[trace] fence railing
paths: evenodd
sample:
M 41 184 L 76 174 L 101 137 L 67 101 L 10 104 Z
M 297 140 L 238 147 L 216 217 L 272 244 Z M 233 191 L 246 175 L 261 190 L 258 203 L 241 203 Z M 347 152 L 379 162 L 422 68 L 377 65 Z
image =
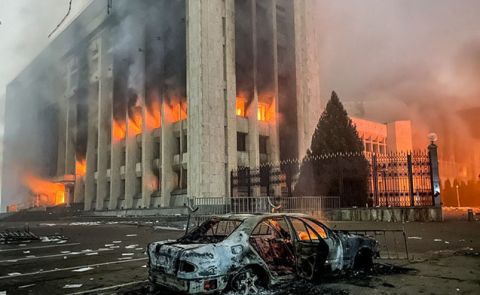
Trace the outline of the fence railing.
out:
M 193 208 L 198 208 L 195 215 L 208 215 L 213 214 L 217 215 L 226 214 L 247 214 L 276 212 L 317 213 L 325 209 L 329 209 L 340 208 L 340 198 L 335 196 L 315 196 L 293 197 L 236 197 L 232 198 L 226 197 L 196 197 L 189 200 Z
M 291 198 L 295 196 L 294 191 L 299 182 L 299 177 L 301 165 L 306 162 L 314 166 L 318 163 L 318 167 L 323 167 L 322 163 L 343 171 L 335 171 L 330 174 L 331 182 L 339 185 L 332 193 L 340 195 L 342 201 L 349 199 L 357 190 L 349 180 L 359 180 L 357 175 L 349 175 L 348 166 L 344 164 L 346 160 L 352 160 L 365 159 L 368 163 L 367 195 L 369 206 L 382 207 L 398 207 L 431 206 L 435 204 L 435 199 L 440 192 L 435 187 L 432 167 L 438 167 L 438 161 L 436 155 L 436 147 L 433 143 L 427 150 L 409 152 L 387 153 L 381 154 L 364 152 L 360 153 L 337 153 L 312 156 L 302 161 L 298 160 L 286 161 L 279 163 L 267 163 L 257 167 L 240 167 L 230 172 L 231 198 L 247 197 L 254 195 L 262 195 Z M 364 202 L 356 206 L 365 206 Z

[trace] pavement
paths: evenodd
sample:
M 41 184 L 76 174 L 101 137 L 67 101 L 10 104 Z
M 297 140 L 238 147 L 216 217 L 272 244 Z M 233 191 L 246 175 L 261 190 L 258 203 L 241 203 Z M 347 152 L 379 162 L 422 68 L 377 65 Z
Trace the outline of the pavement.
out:
M 149 222 L 144 222 L 140 225 L 127 221 L 57 220 L 53 221 L 29 222 L 30 230 L 39 236 L 44 237 L 43 241 L 15 244 L 0 245 L 0 294 L 50 294 L 146 294 L 148 289 L 145 248 L 150 241 L 178 238 L 184 232 L 169 226 L 153 227 Z M 405 229 L 410 260 L 379 261 L 373 272 L 333 275 L 316 284 L 300 281 L 283 286 L 275 287 L 263 294 L 409 294 L 414 293 L 437 294 L 477 294 L 480 289 L 480 222 L 408 223 L 403 224 L 387 223 L 363 223 L 337 222 L 329 224 L 332 228 L 350 230 Z M 6 229 L 23 229 L 25 222 L 0 222 L 0 232 Z M 61 237 L 51 238 L 55 235 Z

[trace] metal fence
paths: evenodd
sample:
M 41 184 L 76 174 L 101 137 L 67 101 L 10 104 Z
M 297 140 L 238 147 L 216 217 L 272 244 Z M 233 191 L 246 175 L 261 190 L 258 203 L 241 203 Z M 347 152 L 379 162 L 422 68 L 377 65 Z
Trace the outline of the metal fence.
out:
M 339 153 L 317 156 L 307 159 L 314 165 L 322 161 L 351 160 L 361 157 L 367 160 L 369 172 L 368 179 L 368 198 L 370 206 L 381 207 L 433 206 L 435 194 L 433 186 L 432 165 L 437 160 L 432 158 L 429 150 L 406 153 L 390 153 L 386 154 L 364 153 Z M 248 167 L 241 167 L 231 172 L 231 198 L 238 198 L 256 195 L 264 195 L 272 197 L 290 198 L 294 197 L 293 192 L 297 183 L 302 160 L 283 161 L 279 164 L 264 164 L 259 167 L 252 168 Z M 338 183 L 342 183 L 344 187 L 339 190 L 345 194 L 352 191 L 347 179 L 339 179 Z M 348 196 L 340 194 L 341 198 Z
M 432 175 L 431 170 L 431 160 L 428 151 L 417 151 L 412 153 L 371 154 L 366 156 L 370 163 L 369 188 L 369 196 L 373 201 L 376 206 L 392 206 L 396 207 L 415 206 L 431 206 L 433 202 Z
M 236 197 L 232 198 L 212 197 L 198 197 L 190 199 L 190 203 L 191 207 L 196 209 L 196 215 L 223 214 L 237 214 L 248 213 L 246 214 L 277 212 L 286 212 L 291 213 L 295 212 L 302 213 L 309 213 L 315 215 L 325 209 L 340 208 L 340 197 L 321 196 L 299 197 L 271 197 L 265 196 L 263 197 Z

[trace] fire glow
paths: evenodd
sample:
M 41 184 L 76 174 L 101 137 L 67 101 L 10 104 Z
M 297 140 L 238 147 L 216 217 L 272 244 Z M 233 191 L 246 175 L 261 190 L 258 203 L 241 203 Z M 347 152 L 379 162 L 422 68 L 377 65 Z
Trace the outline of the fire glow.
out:
M 47 206 L 63 204 L 65 201 L 65 188 L 63 184 L 54 182 L 37 177 L 30 174 L 24 175 L 23 181 L 24 185 L 35 195 L 36 199 L 36 206 Z
M 75 166 L 75 170 L 76 176 L 78 176 L 80 177 L 85 175 L 86 173 L 86 160 L 84 159 L 77 160 Z
M 125 122 L 121 121 L 113 120 L 112 129 L 112 136 L 115 142 L 116 141 L 120 141 L 126 138 L 126 126 Z
M 137 135 L 141 133 L 142 133 L 142 118 L 141 111 L 136 110 L 129 119 L 128 126 L 128 134 L 131 135 Z
M 167 118 L 170 123 L 174 123 L 179 121 L 184 120 L 187 118 L 187 103 L 181 101 L 179 102 L 174 102 L 170 104 L 166 104 L 165 107 L 166 114 Z

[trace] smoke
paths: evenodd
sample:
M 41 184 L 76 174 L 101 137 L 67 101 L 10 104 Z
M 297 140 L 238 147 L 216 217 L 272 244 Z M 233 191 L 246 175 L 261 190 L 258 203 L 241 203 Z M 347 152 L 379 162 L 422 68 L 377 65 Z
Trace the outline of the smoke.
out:
M 472 118 L 480 116 L 479 110 L 472 109 L 480 107 L 480 39 L 478 11 L 480 11 L 480 2 L 472 0 L 459 1 L 445 0 L 429 0 L 423 1 L 405 0 L 383 1 L 376 0 L 360 1 L 333 1 L 321 0 L 322 16 L 320 23 L 322 27 L 320 62 L 322 66 L 322 97 L 326 98 L 332 89 L 337 90 L 348 106 L 351 115 L 361 114 L 368 118 L 382 122 L 410 119 L 413 123 L 415 147 L 424 149 L 428 143 L 427 134 L 435 131 L 439 136 L 438 143 L 442 160 L 469 166 L 469 177 L 473 177 L 480 172 L 480 163 L 471 164 L 477 152 L 479 127 Z M 471 117 L 464 116 L 466 111 Z

